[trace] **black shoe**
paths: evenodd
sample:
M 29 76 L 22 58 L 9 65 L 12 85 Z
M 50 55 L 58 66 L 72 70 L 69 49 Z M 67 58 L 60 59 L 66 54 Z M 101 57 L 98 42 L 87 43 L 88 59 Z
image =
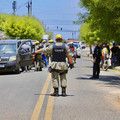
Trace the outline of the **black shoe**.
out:
M 99 79 L 99 76 L 93 76 L 88 79 Z
M 62 96 L 65 97 L 68 95 L 66 93 L 62 93 Z
M 66 87 L 62 87 L 62 95 L 63 97 L 67 96 L 66 91 Z
M 42 71 L 42 68 L 39 68 L 39 71 Z
M 95 79 L 99 79 L 99 76 L 96 76 Z
M 58 92 L 58 88 L 54 88 L 54 92 L 50 95 L 53 96 L 59 96 Z
M 58 97 L 60 95 L 57 93 L 52 93 L 51 96 L 55 96 Z
M 88 79 L 93 79 L 97 78 L 93 76 Z

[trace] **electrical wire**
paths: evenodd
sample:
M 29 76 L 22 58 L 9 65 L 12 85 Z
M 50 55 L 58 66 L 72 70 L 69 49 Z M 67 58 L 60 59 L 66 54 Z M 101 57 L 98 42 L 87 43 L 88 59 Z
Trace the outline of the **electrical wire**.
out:
M 79 30 L 73 30 L 65 29 L 61 30 L 57 29 L 49 29 L 49 31 L 60 32 L 69 32 L 76 33 L 81 31 Z
M 20 5 L 17 9 L 18 10 L 23 7 L 25 6 L 23 5 L 27 5 L 28 2 L 25 3 Z

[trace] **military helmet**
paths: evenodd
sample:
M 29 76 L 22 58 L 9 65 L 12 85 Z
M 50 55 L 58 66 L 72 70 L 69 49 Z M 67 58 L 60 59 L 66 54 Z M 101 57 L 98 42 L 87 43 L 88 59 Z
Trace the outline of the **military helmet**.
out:
M 42 43 L 46 43 L 46 40 L 43 40 Z
M 58 39 L 63 39 L 61 34 L 56 34 L 55 38 Z
M 37 44 L 35 45 L 39 44 L 39 41 L 35 41 L 34 44 Z
M 51 39 L 47 42 L 52 43 L 54 43 L 54 41 L 55 40 Z

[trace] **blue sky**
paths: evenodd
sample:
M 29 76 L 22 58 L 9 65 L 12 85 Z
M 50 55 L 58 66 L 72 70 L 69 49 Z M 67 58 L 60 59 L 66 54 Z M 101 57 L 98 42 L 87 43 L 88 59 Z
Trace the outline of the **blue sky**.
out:
M 73 37 L 73 38 L 77 38 L 78 34 L 79 33 L 74 31 L 78 31 L 80 27 L 79 25 L 74 25 L 73 22 L 75 20 L 77 20 L 77 15 L 80 11 L 79 4 L 78 6 L 79 0 L 45 0 L 32 0 L 33 2 L 33 15 L 42 21 L 46 27 L 49 31 L 53 31 L 55 33 L 53 34 L 61 33 L 65 39 Z M 11 14 L 12 13 L 12 9 L 11 4 L 13 0 L 0 0 L 0 13 L 7 13 Z M 27 9 L 25 3 L 29 0 L 16 0 L 17 2 L 17 6 L 19 9 L 17 11 L 17 15 L 27 15 Z M 57 25 L 59 31 L 62 27 L 62 32 L 55 31 L 57 30 Z

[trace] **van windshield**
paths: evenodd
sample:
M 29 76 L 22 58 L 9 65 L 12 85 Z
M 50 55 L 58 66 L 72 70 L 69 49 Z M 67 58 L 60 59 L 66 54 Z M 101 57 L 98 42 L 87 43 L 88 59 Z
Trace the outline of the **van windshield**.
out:
M 0 44 L 0 54 L 15 54 L 16 52 L 16 44 Z

